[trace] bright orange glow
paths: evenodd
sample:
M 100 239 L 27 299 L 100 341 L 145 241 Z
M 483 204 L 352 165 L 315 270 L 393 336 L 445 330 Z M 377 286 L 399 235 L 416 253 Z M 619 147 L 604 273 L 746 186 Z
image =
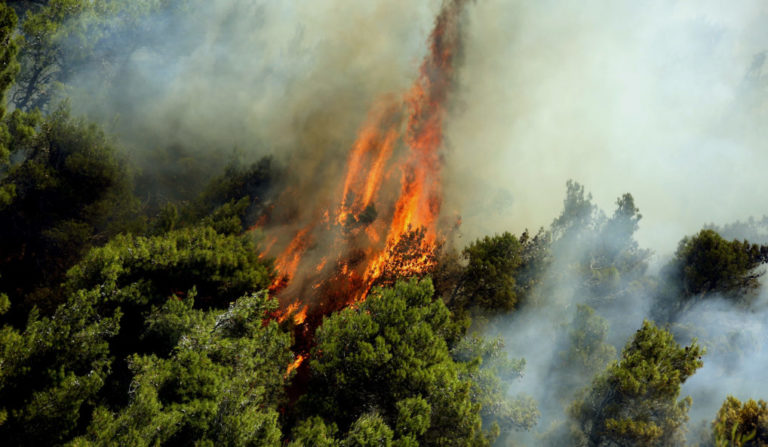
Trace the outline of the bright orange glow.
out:
M 298 309 L 300 304 L 298 301 L 295 301 L 289 305 L 285 310 L 279 312 L 277 318 L 280 323 L 282 323 L 288 317 L 295 313 Z
M 278 258 L 275 263 L 275 268 L 278 273 L 278 277 L 273 282 L 269 289 L 275 290 L 285 281 L 290 281 L 295 274 L 304 251 L 307 248 L 308 240 L 309 227 L 299 231 L 288 246 Z
M 390 106 L 380 110 L 376 108 L 372 111 L 352 146 L 348 159 L 347 166 L 336 223 L 340 225 L 347 225 L 351 220 L 358 221 L 358 215 L 371 205 L 382 183 L 383 173 L 385 167 L 390 158 L 399 137 L 399 122 L 394 118 L 397 114 L 397 109 Z
M 303 324 L 307 316 L 308 306 L 303 304 L 303 307 L 299 301 L 294 301 L 283 310 L 277 312 L 276 316 L 277 320 L 281 323 L 290 317 L 297 326 Z M 300 305 L 301 309 L 299 310 Z
M 284 378 L 286 378 L 296 369 L 302 364 L 306 357 L 305 355 L 301 354 L 297 354 L 296 358 L 294 360 L 288 367 L 284 375 Z
M 455 41 L 451 43 L 446 32 L 446 26 L 457 26 L 450 21 L 456 19 L 445 12 L 438 17 L 437 25 L 431 36 L 431 52 L 422 65 L 419 77 L 405 98 L 408 112 L 404 141 L 409 150 L 407 158 L 401 166 L 402 172 L 401 190 L 387 234 L 385 249 L 372 259 L 364 273 L 364 289 L 355 297 L 354 301 L 364 300 L 372 285 L 384 272 L 388 265 L 392 264 L 398 251 L 394 250 L 405 234 L 416 228 L 425 228 L 425 234 L 421 242 L 422 257 L 401 263 L 398 270 L 405 276 L 423 273 L 433 266 L 434 262 L 428 262 L 429 254 L 434 252 L 438 237 L 436 225 L 442 202 L 442 191 L 440 185 L 440 161 L 439 152 L 442 142 L 442 126 L 445 113 L 444 107 L 445 97 L 450 84 Z
M 374 104 L 350 147 L 332 222 L 327 208 L 319 208 L 308 214 L 317 218 L 295 234 L 275 263 L 278 276 L 271 288 L 286 308 L 282 315 L 289 314 L 296 301 L 286 301 L 285 296 L 297 297 L 312 310 L 325 298 L 317 294 L 328 293 L 326 284 L 335 287 L 336 304 L 325 307 L 326 311 L 364 299 L 371 288 L 385 275 L 422 275 L 434 266 L 434 254 L 441 238 L 437 227 L 442 201 L 440 150 L 442 146 L 446 99 L 451 88 L 454 71 L 453 64 L 459 37 L 459 16 L 465 1 L 455 0 L 447 3 L 437 18 L 429 42 L 429 51 L 421 65 L 417 79 L 399 101 L 389 96 Z M 308 247 L 320 240 L 327 253 L 305 257 Z M 408 249 L 419 253 L 405 255 L 401 246 L 405 241 L 411 245 Z M 410 233 L 421 230 L 420 239 L 406 238 Z M 392 184 L 396 177 L 387 174 L 400 172 L 399 185 Z M 334 268 L 326 268 L 329 259 Z
M 365 231 L 369 238 L 371 242 L 376 243 L 380 241 L 381 240 L 381 236 L 380 235 L 373 226 L 368 226 Z
M 300 365 L 311 346 L 314 327 L 326 314 L 363 301 L 374 286 L 390 284 L 400 277 L 423 276 L 434 268 L 446 228 L 439 228 L 443 196 L 441 181 L 441 154 L 447 97 L 453 83 L 454 59 L 459 43 L 460 16 L 465 0 L 447 0 L 437 19 L 429 40 L 429 51 L 421 65 L 415 82 L 403 95 L 384 97 L 374 103 L 350 145 L 343 172 L 330 179 L 337 185 L 322 183 L 322 191 L 333 190 L 332 194 L 313 203 L 303 203 L 282 213 L 285 226 L 280 226 L 279 218 L 268 219 L 275 229 L 274 235 L 267 226 L 264 233 L 274 236 L 281 251 L 274 262 L 278 276 L 269 289 L 279 302 L 281 310 L 276 314 L 280 323 L 291 317 L 296 325 L 296 350 L 299 354 L 286 375 Z M 265 254 L 276 243 L 271 239 Z
M 304 305 L 300 311 L 293 316 L 294 323 L 298 325 L 303 324 L 306 319 L 307 315 L 308 306 Z
M 387 133 L 381 145 L 381 147 L 371 167 L 370 173 L 367 177 L 363 190 L 362 202 L 360 206 L 363 209 L 371 204 L 382 182 L 383 173 L 386 163 L 389 159 L 399 135 L 394 129 L 390 129 Z

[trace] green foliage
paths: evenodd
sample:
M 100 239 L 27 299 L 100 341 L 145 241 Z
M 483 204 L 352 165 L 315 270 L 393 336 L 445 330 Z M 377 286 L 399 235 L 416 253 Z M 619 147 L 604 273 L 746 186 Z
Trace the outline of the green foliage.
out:
M 94 403 L 110 372 L 111 359 L 107 340 L 118 332 L 121 315 L 119 310 L 105 316 L 96 311 L 94 304 L 98 299 L 98 292 L 79 291 L 71 297 L 67 305 L 59 307 L 51 318 L 39 318 L 33 313 L 24 331 L 20 332 L 6 325 L 0 331 L 0 366 L 0 402 L 7 419 L 0 427 L 0 436 L 11 445 L 52 445 L 66 440 L 88 414 L 87 408 Z
M 200 224 L 209 225 L 222 234 L 240 234 L 256 224 L 257 219 L 264 217 L 271 202 L 270 193 L 279 175 L 279 171 L 270 157 L 264 157 L 256 163 L 245 167 L 238 161 L 231 161 L 220 176 L 213 178 L 196 198 L 189 203 L 179 202 L 168 202 L 161 206 L 152 203 L 149 208 L 156 208 L 152 213 L 156 214 L 151 230 L 155 235 L 177 228 Z M 192 170 L 185 173 L 191 178 L 173 178 L 174 182 L 197 184 L 202 173 Z M 146 190 L 146 184 L 139 192 L 151 198 L 157 191 Z M 142 178 L 143 182 L 148 182 L 151 189 L 153 178 Z M 160 163 L 174 163 L 171 159 Z
M 511 234 L 507 232 L 491 237 L 487 236 L 470 244 L 462 253 L 463 257 L 468 261 L 463 273 L 460 288 L 451 301 L 451 307 L 458 310 L 469 309 L 473 307 L 493 312 L 507 312 L 514 309 L 518 299 L 515 277 L 516 272 L 523 262 L 520 242 Z
M 33 312 L 24 332 L 5 326 L 0 333 L 3 348 L 0 360 L 0 410 L 7 418 L 0 431 L 6 440 L 28 440 L 38 445 L 55 445 L 81 433 L 90 423 L 93 428 L 79 443 L 89 441 L 119 445 L 164 442 L 170 445 L 187 445 L 190 436 L 238 445 L 280 440 L 276 409 L 282 398 L 284 373 L 290 358 L 290 337 L 272 323 L 264 324 L 264 317 L 277 304 L 263 294 L 253 295 L 246 293 L 264 288 L 270 280 L 270 266 L 258 260 L 252 238 L 221 235 L 210 228 L 192 227 L 153 237 L 122 235 L 90 253 L 70 271 L 63 289 L 69 298 L 50 318 L 40 318 Z M 224 313 L 232 298 L 245 294 Z
M 0 250 L 4 255 L 0 261 L 0 289 L 12 293 L 13 301 L 26 311 L 34 303 L 47 313 L 51 313 L 62 298 L 48 290 L 61 280 L 65 272 L 92 246 L 103 242 L 112 235 L 128 229 L 137 221 L 133 218 L 138 205 L 131 193 L 131 186 L 127 169 L 105 137 L 96 127 L 71 119 L 66 108 L 62 108 L 41 122 L 38 115 L 14 111 L 10 118 L 10 130 L 13 142 L 12 151 L 24 155 L 23 160 L 11 166 L 6 175 L 0 178 L 0 187 L 7 191 L 13 191 L 13 197 L 0 210 Z
M 525 366 L 525 359 L 508 359 L 501 338 L 487 340 L 476 335 L 464 337 L 452 350 L 452 356 L 465 368 L 461 376 L 471 380 L 474 399 L 481 404 L 481 414 L 484 427 L 491 427 L 495 435 L 503 439 L 515 431 L 529 430 L 537 424 L 540 413 L 534 400 L 523 393 L 510 398 L 509 385 L 522 377 Z
M 390 447 L 392 444 L 393 432 L 380 416 L 375 414 L 364 414 L 353 423 L 343 443 L 343 447 Z
M 280 173 L 271 157 L 264 157 L 257 162 L 244 167 L 239 162 L 231 162 L 226 168 L 222 175 L 212 180 L 192 207 L 193 220 L 203 218 L 215 227 L 221 226 L 220 232 L 240 233 L 255 224 L 257 218 L 264 213 L 269 203 L 271 189 L 279 177 Z
M 516 237 L 508 233 L 478 239 L 463 250 L 424 252 L 424 228 L 411 230 L 387 253 L 394 260 L 376 285 L 393 287 L 376 290 L 365 302 L 332 315 L 317 329 L 314 349 L 296 389 L 307 394 L 286 399 L 291 336 L 268 318 L 277 305 L 262 292 L 273 280 L 272 263 L 259 259 L 254 233 L 242 235 L 250 227 L 269 218 L 273 188 L 284 176 L 269 157 L 249 165 L 230 163 L 219 177 L 211 173 L 227 163 L 170 141 L 153 152 L 136 190 L 145 202 L 141 207 L 134 195 L 130 172 L 108 138 L 95 126 L 70 117 L 66 104 L 56 109 L 57 100 L 76 89 L 116 92 L 122 77 L 137 47 L 161 56 L 178 41 L 171 34 L 148 32 L 153 27 L 174 27 L 149 15 L 184 7 L 185 0 L 50 0 L 0 3 L 0 287 L 0 365 L 0 440 L 11 445 L 225 445 L 354 446 L 481 445 L 510 442 L 512 432 L 531 429 L 541 417 L 534 401 L 523 394 L 510 398 L 509 384 L 521 377 L 525 361 L 507 359 L 501 341 L 465 336 L 470 314 L 478 321 L 517 309 L 562 287 L 595 307 L 647 288 L 647 252 L 633 239 L 642 217 L 630 193 L 619 196 L 613 215 L 602 214 L 582 185 L 569 180 L 562 212 L 548 230 Z M 615 349 L 605 342 L 608 325 L 591 307 L 578 305 L 551 393 L 572 400 L 574 389 L 593 379 L 571 408 L 573 444 L 582 445 L 679 445 L 691 400 L 679 398 L 681 384 L 701 366 L 699 346 L 679 347 L 669 333 L 646 322 L 614 363 Z M 682 240 L 671 271 L 670 300 L 718 293 L 737 300 L 751 298 L 759 284 L 758 266 L 768 258 L 768 248 L 722 238 L 712 230 Z M 717 445 L 766 445 L 766 402 L 741 402 L 729 396 L 712 426 Z M 433 273 L 439 300 L 428 280 L 401 282 L 415 262 L 437 266 Z M 349 227 L 370 225 L 382 211 L 371 205 L 348 222 Z M 764 222 L 747 228 L 758 235 Z M 15 110 L 6 113 L 6 96 Z
M 20 67 L 16 59 L 19 48 L 18 40 L 14 35 L 17 21 L 17 17 L 12 8 L 4 3 L 0 7 L 0 177 L 7 168 L 10 158 L 10 135 L 5 121 L 6 107 L 6 93 L 13 84 Z M 0 209 L 11 200 L 13 192 L 7 187 L 0 186 Z
M 267 262 L 260 260 L 256 248 L 256 241 L 249 236 L 222 235 L 209 227 L 191 227 L 170 232 L 161 236 L 148 237 L 129 235 L 118 235 L 105 246 L 94 249 L 68 273 L 66 287 L 71 290 L 90 288 L 98 288 L 107 302 L 113 302 L 125 307 L 131 303 L 142 306 L 161 303 L 168 296 L 182 294 L 195 287 L 199 304 L 205 307 L 225 307 L 233 298 L 254 290 L 267 289 L 271 280 L 271 265 Z
M 213 312 L 206 313 L 193 325 L 186 326 L 171 356 L 165 359 L 152 355 L 132 355 L 129 364 L 133 377 L 130 387 L 130 402 L 116 414 L 105 407 L 98 407 L 86 435 L 75 441 L 74 445 L 127 445 L 138 446 L 161 445 L 189 445 L 278 446 L 282 436 L 278 422 L 277 406 L 283 401 L 283 373 L 292 356 L 290 352 L 290 336 L 280 330 L 276 322 L 263 323 L 264 314 L 275 309 L 276 303 L 264 294 L 245 295 L 232 304 L 226 313 L 217 315 Z
M 719 293 L 734 299 L 746 297 L 754 293 L 759 285 L 759 279 L 763 272 L 755 270 L 759 265 L 766 261 L 768 247 L 763 247 L 744 241 L 728 241 L 712 230 L 702 230 L 696 236 L 681 240 L 672 265 L 668 267 L 678 282 L 685 297 L 711 293 Z
M 627 193 L 617 199 L 615 212 L 605 223 L 598 238 L 603 242 L 595 255 L 595 259 L 600 265 L 613 265 L 625 281 L 640 279 L 647 269 L 647 261 L 650 254 L 649 250 L 640 249 L 638 244 L 634 239 L 634 235 L 638 228 L 639 222 L 642 218 L 631 194 Z
M 299 447 L 310 446 L 325 447 L 338 447 L 342 444 L 335 437 L 338 431 L 335 424 L 326 425 L 322 418 L 314 416 L 300 422 L 294 429 L 288 447 Z
M 397 411 L 397 420 L 395 429 L 405 437 L 415 440 L 416 437 L 424 434 L 429 429 L 431 418 L 431 408 L 428 402 L 420 396 L 404 399 L 396 403 Z
M 609 363 L 616 358 L 616 349 L 605 341 L 608 331 L 608 322 L 603 318 L 595 314 L 595 310 L 586 305 L 577 305 L 577 310 L 568 333 L 567 348 L 560 355 L 560 361 L 557 371 L 557 381 L 558 393 L 561 400 L 572 399 L 575 391 L 592 380 L 596 374 L 604 370 Z
M 591 194 L 585 194 L 584 186 L 569 179 L 566 184 L 566 197 L 564 201 L 563 211 L 553 222 L 551 226 L 554 238 L 560 245 L 581 239 L 588 235 L 588 230 L 598 228 L 604 219 L 596 205 L 592 204 L 592 198 Z
M 27 111 L 37 108 L 45 109 L 80 68 L 87 66 L 94 69 L 117 65 L 116 52 L 112 47 L 119 38 L 134 37 L 134 42 L 142 37 L 134 34 L 142 28 L 138 25 L 142 18 L 166 4 L 164 0 L 142 0 L 127 2 L 120 0 L 49 0 L 43 4 L 27 10 L 21 25 L 21 30 L 24 40 L 20 53 L 21 69 L 17 81 L 17 86 L 11 98 L 17 108 Z
M 243 217 L 251 202 L 247 196 L 237 201 L 231 201 L 215 209 L 212 213 L 201 220 L 204 225 L 209 225 L 218 232 L 224 234 L 240 234 L 246 229 L 243 225 Z
M 755 401 L 751 399 L 743 403 L 733 396 L 728 396 L 719 410 L 715 420 L 712 424 L 714 441 L 717 447 L 763 447 L 768 446 L 768 405 L 764 400 Z
M 764 215 L 758 219 L 750 217 L 745 221 L 737 221 L 726 225 L 718 226 L 711 224 L 705 226 L 704 228 L 714 230 L 724 238 L 730 240 L 735 239 L 746 240 L 763 245 L 768 244 L 768 215 Z
M 454 246 L 445 244 L 438 254 L 436 260 L 437 262 L 430 275 L 432 279 L 436 296 L 443 298 L 446 302 L 450 303 L 451 297 L 458 289 L 464 270 L 464 265 L 462 265 L 460 255 Z
M 17 22 L 17 16 L 11 7 L 4 3 L 0 7 L 0 120 L 4 119 L 5 109 L 5 95 L 10 87 L 14 82 L 20 68 L 19 64 L 16 59 L 19 49 L 19 44 L 18 40 L 14 35 Z
M 680 347 L 669 332 L 645 321 L 642 327 L 624 349 L 620 361 L 613 363 L 595 380 L 582 399 L 575 402 L 569 411 L 577 424 L 575 435 L 578 445 L 599 446 L 617 445 L 626 446 L 658 446 L 681 445 L 684 425 L 691 402 L 690 397 L 678 401 L 681 384 L 702 365 L 700 358 L 703 351 L 695 342 L 690 346 Z
M 112 399 L 119 401 L 130 377 L 123 359 L 135 352 L 152 352 L 164 356 L 176 342 L 180 324 L 174 315 L 185 307 L 166 303 L 167 299 L 194 299 L 197 309 L 226 308 L 233 298 L 268 287 L 271 279 L 271 265 L 258 259 L 255 241 L 248 236 L 221 235 L 208 227 L 190 227 L 170 232 L 161 236 L 147 237 L 128 235 L 118 235 L 104 246 L 91 250 L 83 260 L 69 271 L 64 289 L 72 291 L 85 290 L 97 292 L 100 298 L 99 307 L 105 313 L 119 307 L 124 315 L 119 333 L 112 339 L 110 351 L 118 360 L 113 380 L 105 392 Z
M 522 263 L 516 274 L 516 283 L 518 300 L 524 303 L 533 295 L 538 287 L 540 287 L 545 276 L 552 263 L 551 242 L 551 234 L 542 228 L 532 237 L 528 230 L 524 231 L 519 238 L 521 250 Z
M 606 320 L 596 315 L 593 309 L 585 305 L 577 305 L 577 311 L 570 333 L 570 348 L 566 355 L 567 363 L 573 367 L 574 366 L 581 372 L 591 375 L 603 369 L 616 355 L 616 349 L 604 341 L 608 331 L 608 324 Z
M 562 213 L 553 223 L 551 228 L 552 242 L 552 256 L 556 261 L 553 272 L 544 281 L 545 287 L 539 294 L 554 294 L 559 284 L 565 283 L 574 284 L 573 291 L 580 300 L 595 307 L 613 304 L 620 305 L 625 299 L 633 299 L 641 290 L 653 288 L 645 276 L 650 251 L 639 248 L 634 236 L 642 217 L 630 193 L 617 198 L 615 213 L 609 218 L 593 204 L 591 196 L 585 193 L 584 187 L 570 180 L 567 184 L 567 192 Z
M 487 441 L 481 431 L 480 403 L 472 400 L 473 383 L 463 377 L 467 366 L 452 360 L 446 340 L 455 330 L 448 310 L 440 300 L 432 301 L 433 288 L 427 279 L 420 282 L 398 282 L 392 289 L 380 289 L 357 307 L 344 309 L 326 320 L 316 333 L 316 346 L 313 350 L 310 362 L 311 375 L 309 385 L 310 392 L 301 403 L 302 413 L 308 416 L 316 415 L 338 424 L 341 431 L 356 439 L 364 433 L 377 433 L 381 439 L 387 439 L 384 423 L 394 433 L 392 441 L 408 443 L 414 440 L 423 445 L 486 445 Z M 379 416 L 362 416 L 374 412 Z
M 466 261 L 466 265 L 461 265 L 460 260 L 456 254 L 449 251 L 440 257 L 435 274 L 440 296 L 445 296 L 453 312 L 459 317 L 471 314 L 476 317 L 476 322 L 481 321 L 483 316 L 493 315 L 502 312 L 510 312 L 519 306 L 521 300 L 529 298 L 540 284 L 551 263 L 550 250 L 550 234 L 541 229 L 534 237 L 527 230 L 518 238 L 507 232 L 500 235 L 488 236 L 473 242 L 462 251 L 462 258 Z
M 10 301 L 7 295 L 8 294 L 0 293 L 0 315 L 4 314 L 9 310 L 10 306 Z
M 23 110 L 41 108 L 47 103 L 53 93 L 55 82 L 62 77 L 62 70 L 66 70 L 65 44 L 70 36 L 85 43 L 83 33 L 88 26 L 92 24 L 95 16 L 104 5 L 104 1 L 92 2 L 77 0 L 51 0 L 47 4 L 35 11 L 28 12 L 22 23 L 22 30 L 25 40 L 21 53 L 22 71 L 17 82 L 19 86 L 12 98 L 17 107 Z M 93 49 L 90 45 L 86 49 Z
M 609 327 L 608 322 L 587 305 L 579 304 L 576 308 L 576 312 L 571 322 L 567 327 L 568 331 L 561 335 L 562 339 L 560 343 L 562 348 L 557 359 L 550 370 L 549 375 L 546 379 L 547 383 L 552 384 L 550 398 L 566 408 L 576 397 L 583 397 L 585 391 L 579 391 L 593 381 L 598 373 L 603 372 L 610 362 L 616 360 L 616 349 L 610 344 L 605 341 Z M 552 446 L 562 445 L 567 440 L 574 443 L 574 437 L 570 430 L 577 431 L 568 420 L 554 422 L 542 436 L 543 445 Z

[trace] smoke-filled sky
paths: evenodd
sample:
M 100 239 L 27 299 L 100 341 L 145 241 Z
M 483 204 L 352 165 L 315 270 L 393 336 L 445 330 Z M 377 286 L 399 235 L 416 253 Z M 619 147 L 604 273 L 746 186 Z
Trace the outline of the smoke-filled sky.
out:
M 631 191 L 644 216 L 639 236 L 641 244 L 668 254 L 683 235 L 692 233 L 708 222 L 723 223 L 768 211 L 768 177 L 762 173 L 768 159 L 761 122 L 766 108 L 762 66 L 752 67 L 756 57 L 768 47 L 767 7 L 762 1 L 521 1 L 481 0 L 468 7 L 464 60 L 447 127 L 445 184 L 448 211 L 462 214 L 465 239 L 493 232 L 547 226 L 560 210 L 567 178 L 582 182 L 606 211 L 620 194 Z M 84 89 L 70 91 L 76 109 L 100 117 L 138 153 L 178 141 L 204 150 L 221 151 L 237 146 L 246 152 L 275 153 L 279 157 L 341 161 L 370 105 L 384 94 L 400 95 L 415 78 L 439 1 L 391 1 L 342 2 L 337 0 L 262 2 L 221 0 L 195 3 L 189 16 L 154 16 L 155 47 L 124 45 L 128 69 L 104 93 L 94 92 L 91 78 L 82 75 Z
M 640 243 L 662 253 L 672 251 L 683 234 L 691 234 L 707 222 L 723 223 L 768 211 L 768 197 L 763 192 L 768 184 L 764 171 L 768 157 L 764 129 L 766 80 L 760 67 L 750 72 L 755 57 L 768 49 L 768 28 L 764 27 L 768 5 L 760 1 L 652 1 L 648 2 L 568 1 L 512 2 L 487 0 L 479 2 L 470 11 L 471 22 L 460 94 L 461 111 L 447 128 L 453 145 L 449 160 L 454 173 L 474 195 L 463 200 L 466 229 L 482 233 L 510 227 L 519 230 L 525 226 L 548 225 L 561 208 L 565 182 L 569 177 L 584 184 L 603 208 L 610 211 L 615 200 L 622 192 L 632 192 L 644 217 L 639 235 Z M 496 204 L 507 204 L 490 223 L 485 207 Z

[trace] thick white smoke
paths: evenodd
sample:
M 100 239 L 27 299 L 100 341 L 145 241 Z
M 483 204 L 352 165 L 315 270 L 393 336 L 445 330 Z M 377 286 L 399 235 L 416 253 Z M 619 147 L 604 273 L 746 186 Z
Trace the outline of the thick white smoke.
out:
M 236 146 L 243 150 L 278 154 L 299 149 L 307 157 L 330 151 L 343 155 L 370 105 L 379 95 L 402 91 L 415 78 L 426 41 L 439 1 L 418 5 L 402 1 L 372 2 L 281 2 L 230 0 L 198 1 L 176 1 L 186 7 L 162 9 L 145 20 L 147 32 L 138 42 L 117 42 L 112 45 L 120 54 L 114 67 L 86 67 L 72 76 L 73 88 L 69 90 L 75 110 L 107 124 L 107 128 L 140 153 L 168 144 L 181 144 L 209 152 L 227 150 Z
M 765 213 L 768 208 L 768 197 L 762 192 L 768 185 L 764 169 L 768 162 L 765 125 L 767 80 L 762 62 L 768 46 L 768 5 L 758 0 L 734 2 L 710 1 L 615 1 L 487 1 L 478 2 L 472 10 L 463 81 L 459 93 L 461 110 L 447 128 L 453 145 L 448 159 L 462 211 L 468 237 L 495 231 L 547 226 L 559 208 L 566 180 L 572 178 L 586 185 L 601 207 L 608 209 L 619 194 L 631 191 L 644 215 L 639 237 L 642 245 L 660 252 L 671 252 L 680 238 L 697 230 L 705 222 L 723 223 Z

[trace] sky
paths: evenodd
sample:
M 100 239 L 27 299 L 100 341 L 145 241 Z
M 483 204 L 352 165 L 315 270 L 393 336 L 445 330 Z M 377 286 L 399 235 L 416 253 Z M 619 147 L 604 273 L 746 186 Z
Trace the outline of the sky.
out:
M 619 195 L 630 191 L 644 216 L 638 236 L 640 243 L 662 255 L 674 250 L 679 239 L 709 223 L 721 224 L 764 214 L 768 208 L 768 195 L 763 194 L 768 182 L 763 170 L 768 158 L 765 141 L 766 79 L 761 68 L 750 71 L 754 62 L 768 47 L 768 28 L 764 27 L 768 5 L 758 1 L 651 1 L 647 2 L 567 1 L 511 2 L 479 1 L 471 10 L 466 56 L 456 113 L 447 130 L 451 144 L 447 159 L 453 178 L 461 178 L 459 189 L 473 194 L 458 195 L 466 230 L 471 235 L 549 225 L 561 208 L 567 178 L 581 182 L 608 213 Z M 496 208 L 495 218 L 488 219 L 487 208 Z

